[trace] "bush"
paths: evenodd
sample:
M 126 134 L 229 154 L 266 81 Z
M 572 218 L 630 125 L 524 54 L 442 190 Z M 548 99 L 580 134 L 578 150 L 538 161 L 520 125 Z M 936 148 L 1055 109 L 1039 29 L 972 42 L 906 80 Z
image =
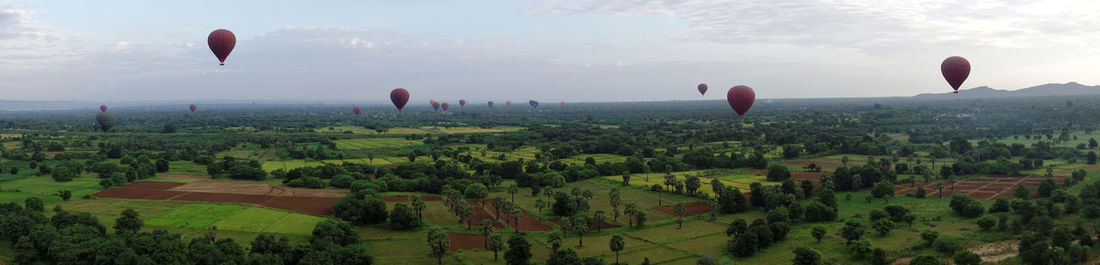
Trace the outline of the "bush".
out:
M 767 172 L 768 170 L 767 176 L 767 180 L 772 181 L 782 181 L 790 179 L 791 175 L 788 168 L 784 165 L 780 163 L 773 163 L 767 167 Z
M 805 217 L 807 221 L 812 222 L 828 222 L 836 220 L 837 216 L 837 210 L 822 203 L 818 201 L 813 201 L 808 204 L 805 211 Z
M 979 265 L 982 261 L 980 256 L 974 253 L 967 251 L 960 251 L 954 255 L 953 260 L 956 265 Z
M 849 253 L 853 259 L 863 259 L 871 256 L 873 250 L 870 242 L 864 239 L 853 241 L 848 243 L 848 247 Z
M 986 231 L 990 231 L 996 226 L 997 222 L 997 221 L 994 217 L 990 216 L 986 215 L 988 216 L 984 216 L 978 220 L 977 219 L 977 223 L 981 230 Z
M 402 202 L 395 205 L 393 210 L 390 214 L 389 220 L 390 222 L 390 228 L 394 230 L 405 230 L 415 228 L 420 226 L 418 218 L 412 209 Z
M 937 251 L 949 255 L 953 254 L 958 251 L 963 249 L 962 244 L 957 240 L 953 238 L 938 238 L 933 244 L 933 248 Z
M 350 188 L 352 184 L 355 180 L 354 177 L 347 175 L 338 175 L 329 180 L 329 186 L 337 188 Z
M 921 187 L 918 187 L 916 192 L 915 195 L 916 198 L 924 198 L 927 196 L 927 192 L 925 188 L 923 186 L 919 186 Z
M 886 196 L 894 196 L 895 193 L 894 188 L 894 184 L 888 181 L 882 181 L 875 184 L 872 188 L 871 193 L 874 198 L 882 198 Z
M 939 259 L 934 256 L 928 255 L 920 255 L 910 260 L 909 265 L 939 265 L 943 264 L 939 261 Z

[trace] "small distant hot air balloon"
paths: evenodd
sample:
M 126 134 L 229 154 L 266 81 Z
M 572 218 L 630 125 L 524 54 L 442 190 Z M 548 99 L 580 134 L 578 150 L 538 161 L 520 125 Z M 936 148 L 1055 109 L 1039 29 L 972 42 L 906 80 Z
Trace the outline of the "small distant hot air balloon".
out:
M 96 116 L 96 121 L 102 131 L 105 132 L 109 131 L 112 127 L 114 122 L 114 118 L 112 114 L 107 112 L 102 112 Z
M 235 36 L 231 31 L 224 29 L 218 29 L 208 34 L 208 46 L 220 62 L 220 65 L 225 65 L 224 63 L 226 59 L 232 51 L 235 46 L 236 41 Z
M 743 118 L 744 114 L 750 109 L 754 102 L 755 98 L 755 94 L 752 88 L 742 85 L 738 85 L 731 88 L 727 93 L 727 100 L 730 106 L 739 116 L 739 118 Z
M 430 103 L 433 109 L 437 111 L 438 111 L 441 106 L 440 103 L 434 100 L 431 100 Z
M 566 101 L 561 101 L 560 103 L 561 107 L 565 107 L 566 103 Z
M 410 96 L 409 91 L 403 88 L 396 88 L 391 91 L 390 96 L 391 101 L 398 110 L 401 111 L 408 101 Z
M 362 111 L 362 107 L 360 106 L 354 106 L 353 109 L 354 114 L 356 115 L 360 115 Z
M 488 107 L 492 108 L 494 104 L 494 102 L 492 101 L 488 101 L 487 103 Z
M 703 83 L 700 83 L 697 88 L 701 95 L 705 95 L 706 91 L 707 93 L 708 88 L 707 84 Z
M 953 56 L 945 59 L 941 64 L 941 72 L 946 80 L 954 90 L 954 93 L 958 93 L 959 88 L 968 77 L 971 67 L 969 63 L 965 58 L 957 56 Z
M 534 100 L 529 100 L 529 106 L 530 104 L 533 108 L 537 108 L 539 104 L 539 102 Z
M 441 104 L 441 105 L 443 111 L 447 111 L 449 107 L 449 104 L 445 102 Z
M 197 107 L 197 105 L 195 104 L 190 104 L 189 107 L 190 112 L 192 112 L 192 113 L 196 111 Z
M 460 107 L 464 107 L 465 103 L 466 105 L 466 100 L 464 99 L 460 99 L 459 101 Z
M 506 107 L 510 107 L 511 103 L 511 102 L 510 100 L 506 100 Z
M 98 108 L 102 111 L 100 112 L 106 112 L 108 108 L 107 105 L 102 105 Z

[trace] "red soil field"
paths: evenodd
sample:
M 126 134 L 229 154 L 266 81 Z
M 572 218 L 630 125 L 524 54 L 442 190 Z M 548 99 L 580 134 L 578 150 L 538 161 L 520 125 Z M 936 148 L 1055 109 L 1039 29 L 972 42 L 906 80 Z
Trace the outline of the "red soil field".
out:
M 544 223 L 539 222 L 536 218 L 525 211 L 521 211 L 521 216 L 519 220 L 518 230 L 523 231 L 551 231 L 554 229 Z M 502 221 L 510 226 L 515 225 L 515 219 L 509 214 L 502 212 L 498 217 L 500 221 Z M 484 200 L 485 210 L 495 214 L 496 209 L 491 204 L 491 200 Z
M 448 250 L 450 252 L 461 250 L 480 249 L 484 248 L 484 243 L 485 237 L 479 234 L 470 234 L 448 233 L 448 238 L 450 241 L 450 246 Z
M 332 215 L 332 205 L 346 194 L 347 190 L 310 190 L 290 188 L 274 187 L 266 184 L 231 182 L 201 182 L 185 183 L 141 181 L 124 186 L 94 193 L 93 197 L 104 198 L 186 201 L 207 202 L 225 202 L 249 204 L 315 215 Z M 295 196 L 295 194 L 304 194 L 313 196 Z
M 1016 176 L 991 176 L 970 179 L 957 182 L 952 189 L 950 184 L 945 183 L 945 187 L 943 193 L 943 197 L 949 197 L 955 193 L 965 193 L 976 199 L 985 199 L 990 200 L 1002 197 L 1009 198 L 1015 198 L 1011 194 L 1017 186 L 1022 186 L 1030 190 L 1029 197 L 1036 198 L 1038 184 L 1047 177 L 1037 176 L 1028 176 L 1024 177 Z M 938 191 L 935 188 L 935 182 L 917 183 L 916 186 L 924 186 L 928 193 L 927 197 L 939 197 Z M 908 184 L 900 184 L 895 187 L 897 194 L 910 194 L 915 193 L 916 189 Z M 1063 180 L 1055 177 L 1054 181 L 1062 186 Z
M 471 225 L 475 227 L 480 225 L 481 221 L 485 219 L 491 220 L 494 228 L 499 229 L 504 228 L 504 225 L 494 218 L 492 216 L 486 209 L 480 206 L 474 201 L 467 201 L 470 205 L 474 206 L 475 210 L 475 218 L 473 216 Z
M 706 203 L 702 202 L 692 202 L 685 204 L 686 211 L 684 217 L 688 217 L 706 213 L 708 213 L 713 210 Z M 674 206 L 670 205 L 671 206 L 665 206 L 653 208 L 650 209 L 673 216 L 676 216 L 674 209 Z

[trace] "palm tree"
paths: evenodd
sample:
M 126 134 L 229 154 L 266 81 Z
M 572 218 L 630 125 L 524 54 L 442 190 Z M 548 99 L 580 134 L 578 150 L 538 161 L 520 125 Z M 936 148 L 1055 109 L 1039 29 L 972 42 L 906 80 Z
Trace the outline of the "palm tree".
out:
M 415 195 L 413 196 L 412 197 L 412 206 L 414 210 L 418 216 L 420 222 L 423 223 L 423 211 L 427 206 L 425 201 L 419 195 Z
M 610 192 L 609 193 L 609 202 L 613 208 L 613 214 L 614 218 L 613 220 L 617 221 L 617 217 L 619 216 L 619 206 L 621 203 L 621 193 L 618 188 L 612 188 Z
M 615 264 L 619 264 L 619 252 L 623 250 L 625 247 L 625 241 L 624 241 L 622 236 L 615 234 L 617 235 L 613 235 L 609 243 L 610 249 L 616 253 L 616 260 Z
M 583 247 L 583 236 L 588 230 L 588 218 L 583 213 L 579 213 L 572 218 L 572 228 L 578 236 L 578 248 Z
M 686 211 L 686 208 L 684 203 L 682 202 L 678 202 L 680 203 L 676 203 L 674 207 L 674 211 L 678 217 L 678 229 L 682 229 L 682 218 Z
M 519 189 L 517 185 L 513 184 L 511 185 L 510 185 L 507 191 L 511 196 L 511 200 L 514 204 L 515 200 L 515 194 L 518 193 Z
M 605 214 L 603 210 L 595 210 L 593 214 L 593 219 L 594 221 L 597 225 L 597 232 L 602 232 L 602 224 L 605 220 Z
M 540 222 L 542 218 L 541 211 L 546 205 L 546 203 L 541 197 L 537 197 L 536 196 L 535 205 L 538 210 L 538 217 L 540 220 Z
M 485 238 L 484 242 L 484 246 L 487 250 L 489 247 L 489 235 L 493 232 L 493 228 L 492 223 L 490 219 L 483 219 L 481 222 L 480 226 L 480 230 Z
M 556 252 L 559 247 L 560 249 L 560 247 L 565 236 L 563 231 L 554 229 L 556 230 L 554 230 L 548 234 L 548 238 L 547 242 L 550 246 L 552 250 L 552 252 Z
M 443 228 L 439 227 L 429 230 L 428 239 L 428 243 L 433 255 L 437 257 L 438 263 L 440 265 L 442 265 L 442 260 L 448 249 L 449 249 L 450 243 L 447 233 Z
M 518 233 L 519 222 L 519 218 L 520 218 L 522 214 L 522 210 L 517 206 L 513 205 L 510 209 L 510 214 L 511 216 L 514 220 L 514 228 L 516 233 Z
M 942 198 L 942 191 L 944 187 L 944 184 L 941 182 L 937 182 L 936 186 L 939 191 L 939 198 Z
M 638 205 L 634 203 L 627 203 L 625 206 L 624 213 L 628 218 L 628 227 L 633 227 L 633 218 L 629 218 L 637 214 L 643 214 L 639 212 L 639 210 Z

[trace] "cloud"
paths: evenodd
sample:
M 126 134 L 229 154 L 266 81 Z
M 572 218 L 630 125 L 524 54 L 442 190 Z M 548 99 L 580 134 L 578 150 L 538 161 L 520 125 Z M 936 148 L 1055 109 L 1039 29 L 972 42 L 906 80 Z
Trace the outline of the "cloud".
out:
M 691 31 L 681 37 L 687 40 L 705 40 L 728 44 L 778 44 L 868 48 L 906 46 L 917 44 L 943 44 L 1014 48 L 1024 48 L 1057 45 L 1081 45 L 1100 39 L 1100 35 L 1087 33 L 1100 26 L 1100 5 L 1094 1 L 1078 0 L 1005 1 L 929 0 L 793 0 L 785 1 L 763 0 L 715 1 L 711 0 L 653 1 L 625 0 L 545 0 L 531 6 L 525 11 L 530 14 L 610 15 L 615 16 L 638 15 L 663 15 L 676 17 L 691 23 Z

